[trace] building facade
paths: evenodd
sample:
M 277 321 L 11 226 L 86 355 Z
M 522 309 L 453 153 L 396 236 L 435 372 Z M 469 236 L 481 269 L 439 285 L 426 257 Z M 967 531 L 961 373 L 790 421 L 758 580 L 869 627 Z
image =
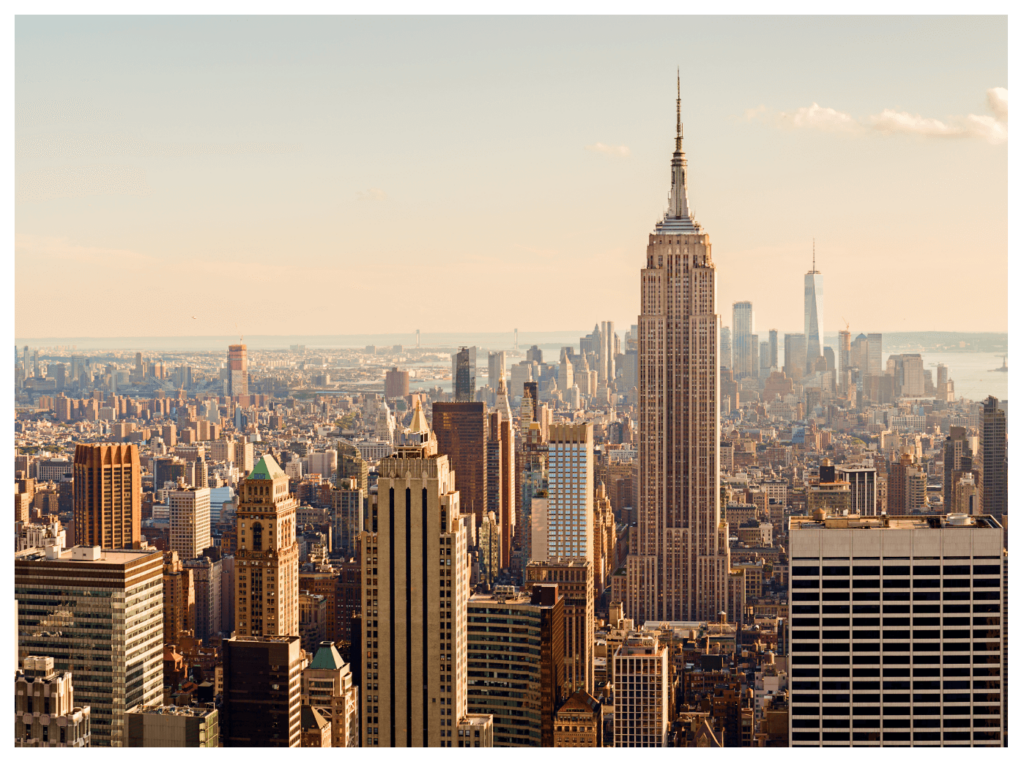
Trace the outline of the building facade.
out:
M 719 419 L 719 316 L 716 312 L 715 267 L 711 259 L 710 238 L 691 217 L 686 196 L 686 160 L 682 148 L 682 130 L 677 97 L 677 130 L 669 210 L 649 238 L 646 266 L 641 275 L 641 314 L 639 318 L 639 473 L 640 495 L 636 547 L 627 560 L 627 616 L 637 621 L 711 619 L 727 606 L 728 532 L 720 517 Z M 740 336 L 740 328 L 733 322 L 734 343 Z
M 73 674 L 76 702 L 90 708 L 91 746 L 126 746 L 126 713 L 133 705 L 161 703 L 163 679 L 163 554 L 156 550 L 109 550 L 78 546 L 65 551 L 31 549 L 15 555 L 15 597 L 17 602 L 18 648 L 19 656 L 52 656 L 55 669 Z
M 301 679 L 304 660 L 298 635 L 285 636 L 235 636 L 223 642 L 223 671 L 222 734 L 224 747 L 299 747 L 301 742 Z
M 790 746 L 1002 746 L 1003 737 L 1003 528 L 991 517 L 943 516 L 790 518 L 791 573 L 789 587 L 791 691 Z
M 74 524 L 76 545 L 93 545 L 114 549 L 138 547 L 141 540 L 141 472 L 138 446 L 132 444 L 76 444 L 74 461 Z
M 289 479 L 269 453 L 258 462 L 240 487 L 236 521 L 238 547 L 235 553 L 235 625 L 238 636 L 299 636 L 298 567 L 299 554 L 296 536 L 296 500 L 289 494 Z

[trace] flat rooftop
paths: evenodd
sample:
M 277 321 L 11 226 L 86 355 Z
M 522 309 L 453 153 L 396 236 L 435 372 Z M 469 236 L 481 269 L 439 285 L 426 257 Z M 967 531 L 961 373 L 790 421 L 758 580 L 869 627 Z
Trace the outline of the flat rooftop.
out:
M 789 531 L 804 529 L 820 530 L 825 529 L 841 529 L 845 530 L 860 529 L 890 530 L 929 529 L 1002 529 L 1001 524 L 991 515 L 971 516 L 963 514 L 933 515 L 867 516 L 852 514 L 848 516 L 827 516 L 821 519 L 805 516 L 790 517 Z
M 57 558 L 51 559 L 51 562 L 68 562 L 76 564 L 125 564 L 155 555 L 160 555 L 162 561 L 162 552 L 154 548 L 142 550 L 122 549 L 103 549 L 97 560 L 73 558 L 73 548 L 62 550 Z M 15 561 L 47 561 L 45 550 L 41 548 L 30 548 L 16 553 Z

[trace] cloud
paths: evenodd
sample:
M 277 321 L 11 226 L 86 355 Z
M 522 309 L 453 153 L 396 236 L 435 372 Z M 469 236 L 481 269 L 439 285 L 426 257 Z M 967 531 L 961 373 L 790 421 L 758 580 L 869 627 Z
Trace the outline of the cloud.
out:
M 378 188 L 371 188 L 365 191 L 357 191 L 356 196 L 358 201 L 383 201 L 388 200 L 389 196 L 386 192 Z
M 814 102 L 811 106 L 801 108 L 794 112 L 784 113 L 779 115 L 782 122 L 796 128 L 803 129 L 815 129 L 834 132 L 858 132 L 862 128 L 851 115 L 828 107 L 823 107 Z
M 586 150 L 602 154 L 619 158 L 628 158 L 630 155 L 630 149 L 626 146 L 610 146 L 599 142 L 585 146 Z
M 993 144 L 1005 143 L 1007 139 L 1008 93 L 1006 88 L 997 87 L 987 90 L 987 102 L 992 115 L 969 114 L 944 120 L 892 109 L 884 109 L 878 113 L 859 119 L 848 113 L 814 103 L 791 112 L 769 113 L 764 105 L 744 111 L 744 118 L 749 121 L 755 120 L 793 129 L 805 129 L 852 134 L 864 134 L 868 132 L 884 135 L 908 134 L 929 138 L 970 138 L 981 139 Z

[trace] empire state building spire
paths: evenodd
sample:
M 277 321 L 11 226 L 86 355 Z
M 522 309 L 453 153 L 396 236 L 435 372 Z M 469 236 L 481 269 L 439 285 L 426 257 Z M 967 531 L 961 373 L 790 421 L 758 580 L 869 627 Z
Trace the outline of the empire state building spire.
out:
M 657 223 L 655 232 L 661 234 L 692 234 L 701 232 L 701 226 L 692 218 L 688 205 L 686 182 L 687 161 L 682 149 L 683 131 L 681 117 L 681 89 L 679 73 L 677 69 L 677 126 L 675 140 L 675 148 L 671 163 L 671 184 L 668 209 L 662 222 Z

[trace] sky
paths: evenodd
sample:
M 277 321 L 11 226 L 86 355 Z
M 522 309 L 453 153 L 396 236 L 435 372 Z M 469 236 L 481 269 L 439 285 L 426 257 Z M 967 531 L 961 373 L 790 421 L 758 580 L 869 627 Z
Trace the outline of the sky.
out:
M 756 330 L 803 331 L 803 282 L 814 248 L 825 283 L 825 330 L 834 331 L 1007 331 L 1007 26 L 1005 17 L 788 17 L 421 18 L 345 17 L 18 17 L 15 24 L 15 334 L 18 338 L 495 331 L 589 330 L 598 320 L 614 320 L 619 331 L 636 322 L 647 237 L 665 212 L 675 125 L 676 69 L 680 69 L 690 208 L 711 239 L 722 323 L 730 326 L 733 301 L 753 301 Z

